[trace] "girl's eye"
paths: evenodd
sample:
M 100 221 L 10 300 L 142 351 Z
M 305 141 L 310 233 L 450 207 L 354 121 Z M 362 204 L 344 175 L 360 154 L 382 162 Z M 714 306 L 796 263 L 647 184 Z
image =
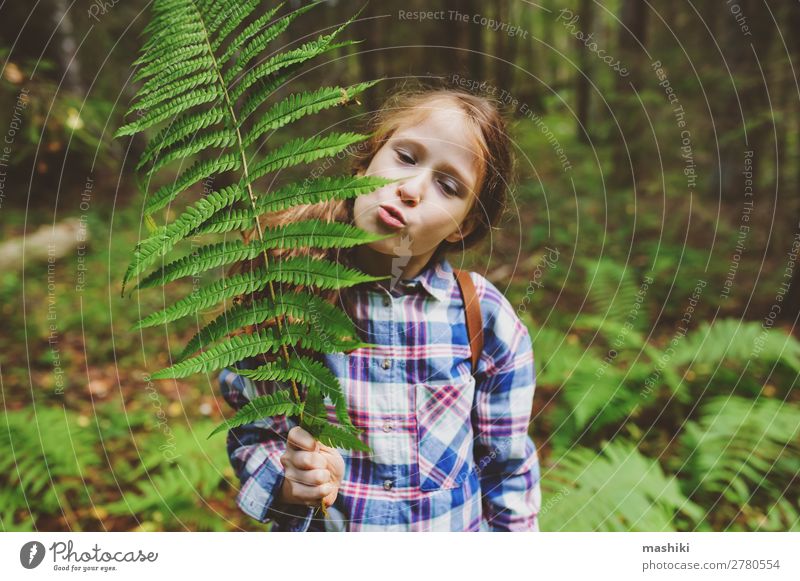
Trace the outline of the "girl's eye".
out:
M 457 195 L 457 188 L 450 183 L 446 181 L 438 181 L 443 190 L 448 195 L 452 196 Z
M 401 150 L 396 150 L 397 152 L 398 158 L 404 163 L 410 164 L 414 165 L 415 161 L 410 155 L 405 152 Z

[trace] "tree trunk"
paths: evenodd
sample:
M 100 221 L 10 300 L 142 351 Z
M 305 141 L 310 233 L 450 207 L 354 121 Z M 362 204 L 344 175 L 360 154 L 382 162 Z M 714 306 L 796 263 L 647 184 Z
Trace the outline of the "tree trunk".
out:
M 582 43 L 576 40 L 577 44 L 579 70 L 576 74 L 576 107 L 577 125 L 576 130 L 579 140 L 588 144 L 591 140 L 589 130 L 589 118 L 591 90 L 592 66 L 593 62 L 588 51 Z M 588 30 L 593 30 L 593 0 L 580 0 L 578 11 L 580 20 Z

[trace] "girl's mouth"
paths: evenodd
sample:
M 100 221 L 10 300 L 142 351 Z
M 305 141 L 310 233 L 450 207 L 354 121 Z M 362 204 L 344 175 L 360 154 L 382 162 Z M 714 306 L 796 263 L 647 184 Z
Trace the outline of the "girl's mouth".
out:
M 380 206 L 378 210 L 378 216 L 381 222 L 390 227 L 395 229 L 399 229 L 404 228 L 406 224 L 397 216 L 389 210 L 384 206 Z

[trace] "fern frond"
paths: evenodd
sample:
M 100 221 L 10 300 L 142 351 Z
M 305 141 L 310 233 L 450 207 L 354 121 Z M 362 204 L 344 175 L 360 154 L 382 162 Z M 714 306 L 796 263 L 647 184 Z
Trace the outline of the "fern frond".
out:
M 144 96 L 150 95 L 162 87 L 167 86 L 187 76 L 206 70 L 211 70 L 214 64 L 213 58 L 208 55 L 202 55 L 202 56 L 175 64 L 168 67 L 159 75 L 148 80 L 141 88 L 138 92 L 139 95 Z
M 212 39 L 211 46 L 212 51 L 217 51 L 223 44 L 229 40 L 229 35 L 238 28 L 260 3 L 260 0 L 248 0 L 242 4 L 236 3 L 234 13 L 226 17 L 223 21 L 221 28 L 213 21 L 209 27 Z M 265 25 L 283 6 L 286 2 L 282 2 L 268 11 L 246 27 L 242 33 L 229 42 L 230 47 L 240 48 L 245 41 L 249 39 L 251 35 Z M 220 57 L 219 62 L 224 63 L 227 59 Z
M 186 143 L 182 143 L 159 156 L 145 173 L 148 177 L 170 163 L 176 160 L 182 160 L 190 157 L 199 152 L 208 150 L 214 148 L 228 148 L 236 144 L 237 140 L 237 135 L 233 130 L 225 129 L 205 133 Z
M 193 206 L 184 210 L 180 217 L 168 226 L 162 228 L 149 238 L 140 243 L 134 253 L 134 257 L 123 278 L 123 292 L 127 283 L 151 264 L 157 257 L 162 256 L 168 252 L 194 229 L 222 208 L 241 198 L 243 194 L 243 189 L 232 186 L 215 192 L 200 200 Z
M 355 450 L 365 452 L 370 452 L 370 448 L 355 434 L 339 426 L 326 423 L 315 436 L 323 443 L 331 447 L 341 448 Z
M 309 322 L 316 325 L 325 324 L 327 332 L 346 337 L 355 337 L 357 333 L 352 321 L 339 310 L 317 297 L 306 292 L 283 295 L 277 303 L 268 297 L 250 304 L 239 304 L 226 311 L 205 327 L 192 338 L 177 359 L 179 361 L 203 347 L 238 329 L 261 323 L 268 319 L 272 319 L 284 315 L 289 315 L 303 322 Z
M 328 35 L 322 35 L 313 41 L 304 44 L 299 48 L 280 53 L 251 69 L 233 86 L 230 95 L 234 102 L 259 80 L 288 66 L 300 64 L 340 47 L 355 44 L 351 41 L 342 43 L 333 43 L 334 39 L 340 34 L 343 29 L 351 23 L 352 19 Z M 232 84 L 241 69 L 234 67 L 223 76 L 223 83 Z
M 209 438 L 220 432 L 251 423 L 260 418 L 279 415 L 300 415 L 303 411 L 303 405 L 294 402 L 288 390 L 280 390 L 268 395 L 255 398 L 238 410 L 234 417 L 217 426 L 208 436 Z
M 220 98 L 222 94 L 218 88 L 211 86 L 192 91 L 190 94 L 183 95 L 177 99 L 161 105 L 155 109 L 148 112 L 138 120 L 122 127 L 115 133 L 115 137 L 130 135 L 140 132 L 169 118 L 177 115 L 191 108 L 213 102 Z
M 301 66 L 299 65 L 290 66 L 283 70 L 280 74 L 276 73 L 258 81 L 249 91 L 240 110 L 238 119 L 241 124 L 253 113 L 278 89 L 287 83 Z
M 260 330 L 252 334 L 236 336 L 191 359 L 185 360 L 151 375 L 152 379 L 169 379 L 186 377 L 196 373 L 205 373 L 232 365 L 237 362 L 257 355 L 273 352 L 282 345 L 293 343 L 291 335 L 287 333 L 277 337 L 274 328 Z M 295 326 L 302 330 L 307 330 L 306 326 Z
M 256 217 L 267 213 L 280 211 L 298 205 L 314 204 L 333 199 L 342 200 L 359 196 L 368 193 L 396 181 L 372 176 L 364 177 L 341 176 L 320 178 L 316 180 L 290 184 L 268 195 L 259 197 L 254 209 L 232 210 L 222 211 L 204 223 L 193 233 L 198 234 L 223 233 L 239 229 L 247 229 Z
M 199 112 L 185 113 L 177 117 L 169 126 L 165 128 L 153 139 L 147 145 L 136 168 L 141 170 L 157 153 L 186 138 L 194 135 L 203 129 L 221 123 L 226 117 L 226 112 L 217 106 L 210 109 Z
M 293 20 L 302 14 L 317 6 L 321 2 L 315 2 L 291 12 L 264 30 L 260 30 L 273 16 L 277 8 L 265 14 L 250 25 L 244 30 L 230 43 L 229 47 L 219 59 L 219 63 L 226 64 L 236 52 L 236 63 L 232 65 L 225 78 L 228 82 L 241 72 L 255 56 L 263 52 L 266 46 L 286 30 Z
M 165 324 L 214 306 L 233 297 L 258 292 L 264 289 L 269 282 L 275 282 L 314 287 L 325 290 L 345 288 L 368 282 L 383 280 L 387 278 L 368 275 L 333 262 L 305 257 L 295 257 L 284 261 L 270 269 L 260 268 L 224 279 L 201 288 L 167 308 L 143 318 L 132 330 Z
M 229 34 L 239 26 L 253 11 L 261 2 L 258 0 L 246 0 L 242 2 L 232 2 L 226 7 L 220 3 L 217 14 L 207 8 L 208 14 L 206 15 L 207 29 L 210 37 L 214 39 L 211 43 L 211 47 L 212 51 L 216 51 L 226 40 Z M 266 13 L 270 19 L 285 3 L 282 2 Z M 214 6 L 217 3 L 211 3 L 210 6 Z
M 774 484 L 777 477 L 789 481 L 797 475 L 800 465 L 800 408 L 794 404 L 772 399 L 753 400 L 736 396 L 713 397 L 702 406 L 701 416 L 698 422 L 688 422 L 680 439 L 682 471 L 686 490 L 695 495 L 721 494 L 729 501 L 739 506 L 751 503 L 755 489 L 769 490 L 775 500 L 784 494 L 782 487 Z
M 293 94 L 271 108 L 265 114 L 243 138 L 243 145 L 249 146 L 260 138 L 266 133 L 298 120 L 307 115 L 312 114 L 331 107 L 344 104 L 365 90 L 377 84 L 380 80 L 362 83 L 346 87 L 324 87 L 312 93 Z
M 279 248 L 298 248 L 305 247 L 322 249 L 336 247 L 345 248 L 381 240 L 392 235 L 379 235 L 370 233 L 348 224 L 334 222 L 328 223 L 318 220 L 308 220 L 264 230 L 262 239 L 247 244 L 240 240 L 209 245 L 199 247 L 195 252 L 171 263 L 156 271 L 140 282 L 139 289 L 162 285 L 187 276 L 191 276 L 238 261 L 251 260 L 267 250 Z
M 333 156 L 343 151 L 353 144 L 366 140 L 368 136 L 354 133 L 333 133 L 323 137 L 316 136 L 311 138 L 297 138 L 272 151 L 259 163 L 252 168 L 247 182 L 251 183 L 269 173 L 299 164 L 311 162 L 321 158 Z
M 307 325 L 290 323 L 285 326 L 277 337 L 274 328 L 258 330 L 252 334 L 236 336 L 194 357 L 152 374 L 152 378 L 157 379 L 183 378 L 196 373 L 204 373 L 229 366 L 239 361 L 265 353 L 273 353 L 280 347 L 300 344 L 304 348 L 324 353 L 332 353 L 353 350 L 367 345 L 358 341 L 346 340 L 328 335 L 324 330 L 313 329 Z
M 723 361 L 737 362 L 743 364 L 753 361 L 772 363 L 781 362 L 795 372 L 800 372 L 800 340 L 776 328 L 765 329 L 760 322 L 743 321 L 736 319 L 721 319 L 711 323 L 705 322 L 696 330 L 685 337 L 682 345 L 675 349 L 673 360 L 675 365 L 692 365 L 693 369 L 702 372 L 709 372 Z
M 196 87 L 207 84 L 216 78 L 216 74 L 214 70 L 201 69 L 188 76 L 177 81 L 163 86 L 153 90 L 132 105 L 131 111 L 140 110 L 146 110 L 161 105 L 166 101 L 171 101 L 180 100 L 187 93 L 193 91 Z M 185 65 L 180 69 L 188 74 L 188 66 Z
M 323 364 L 306 356 L 298 355 L 291 355 L 288 362 L 281 360 L 265 364 L 255 369 L 238 371 L 242 375 L 256 381 L 295 381 L 319 391 L 321 395 L 329 397 L 334 405 L 338 421 L 345 426 L 353 427 L 347 411 L 345 397 L 337 377 Z
M 128 111 L 140 115 L 116 131 L 117 136 L 131 135 L 169 122 L 145 148 L 137 167 L 149 179 L 173 162 L 186 162 L 189 167 L 150 196 L 143 208 L 153 234 L 138 245 L 134 258 L 123 278 L 123 288 L 190 235 L 256 229 L 252 240 L 207 245 L 152 272 L 136 288 L 156 286 L 238 261 L 250 261 L 263 256 L 265 267 L 206 286 L 159 312 L 143 318 L 135 328 L 167 323 L 243 294 L 244 301 L 204 327 L 186 346 L 182 358 L 241 329 L 275 318 L 276 326 L 259 334 L 233 337 L 155 374 L 154 378 L 181 377 L 198 372 L 207 372 L 262 353 L 281 350 L 288 366 L 288 344 L 323 353 L 351 350 L 367 344 L 356 342 L 354 325 L 338 311 L 306 292 L 277 297 L 273 286 L 275 282 L 320 289 L 336 289 L 386 277 L 372 277 L 334 263 L 302 257 L 271 262 L 270 250 L 308 248 L 348 248 L 389 237 L 367 233 L 347 224 L 317 220 L 290 224 L 264 231 L 258 220 L 260 216 L 296 205 L 348 199 L 390 183 L 376 178 L 305 181 L 260 197 L 254 193 L 254 182 L 271 173 L 340 153 L 368 136 L 346 133 L 295 139 L 254 160 L 248 149 L 282 127 L 323 110 L 348 103 L 378 81 L 297 93 L 266 109 L 251 129 L 249 119 L 279 87 L 285 84 L 306 61 L 356 43 L 337 38 L 359 13 L 331 32 L 291 50 L 278 50 L 261 60 L 269 45 L 303 14 L 323 2 L 319 0 L 275 19 L 283 3 L 256 16 L 259 0 L 155 0 L 134 79 L 143 83 Z M 216 191 L 179 212 L 175 221 L 156 229 L 152 214 L 170 205 L 201 180 L 232 172 L 237 185 Z M 327 438 L 341 442 L 353 435 L 338 382 L 309 385 L 312 409 L 322 404 L 323 391 L 334 403 L 344 436 L 333 430 Z M 271 299 L 254 300 L 250 295 L 268 288 Z M 287 319 L 310 322 L 317 315 L 316 326 L 288 324 Z M 165 475 L 164 486 L 174 486 L 174 475 Z M 283 370 L 293 378 L 299 370 Z M 191 157 L 207 154 L 192 164 Z M 297 398 L 296 379 L 290 379 Z M 261 414 L 275 411 L 262 407 Z
M 541 514 L 542 528 L 555 531 L 674 531 L 675 515 L 682 513 L 697 521 L 703 517 L 703 511 L 683 496 L 674 477 L 666 476 L 657 462 L 642 455 L 631 443 L 616 441 L 606 444 L 601 453 L 587 448 L 575 448 L 562 457 L 542 480 L 543 496 L 566 499 L 555 503 Z
M 143 211 L 147 214 L 151 214 L 171 203 L 178 194 L 193 185 L 215 174 L 239 169 L 241 162 L 238 156 L 232 153 L 222 155 L 216 159 L 201 161 L 197 162 L 179 176 L 174 183 L 159 188 L 147 202 Z

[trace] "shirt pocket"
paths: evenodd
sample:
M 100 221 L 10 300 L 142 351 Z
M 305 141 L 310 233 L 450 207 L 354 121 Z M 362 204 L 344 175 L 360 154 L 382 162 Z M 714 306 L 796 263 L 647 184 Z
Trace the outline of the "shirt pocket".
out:
M 474 376 L 469 375 L 435 383 L 420 383 L 415 386 L 419 483 L 420 491 L 430 491 L 452 489 L 460 487 L 468 477 L 471 469 L 473 444 L 471 418 L 475 381 Z

